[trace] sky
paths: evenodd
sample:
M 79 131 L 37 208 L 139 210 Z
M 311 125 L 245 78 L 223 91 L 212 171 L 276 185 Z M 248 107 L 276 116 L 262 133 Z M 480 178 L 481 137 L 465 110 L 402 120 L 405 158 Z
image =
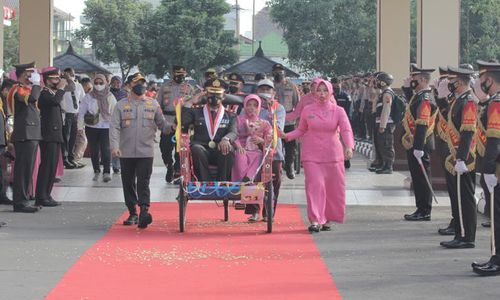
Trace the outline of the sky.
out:
M 79 19 L 85 7 L 84 0 L 54 0 L 54 5 L 58 8 L 66 12 L 71 13 L 71 15 L 75 17 L 74 27 L 79 27 Z M 253 0 L 238 0 L 239 4 L 242 9 L 240 12 L 240 31 L 243 35 L 246 31 L 247 32 L 252 30 L 252 14 Z M 255 0 L 256 13 L 261 10 L 265 6 L 266 0 Z M 227 3 L 234 5 L 237 0 L 226 0 Z

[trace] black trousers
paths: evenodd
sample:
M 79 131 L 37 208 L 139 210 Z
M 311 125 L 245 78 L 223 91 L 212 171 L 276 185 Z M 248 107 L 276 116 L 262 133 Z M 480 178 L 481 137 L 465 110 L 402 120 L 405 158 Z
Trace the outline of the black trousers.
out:
M 484 213 L 486 217 L 490 218 L 491 200 L 491 195 L 484 179 L 484 174 L 481 174 L 480 179 L 480 185 L 483 190 L 485 199 L 485 204 Z M 495 197 L 496 199 L 497 195 L 495 192 Z
M 494 224 L 491 225 L 494 226 L 495 238 L 495 246 L 497 250 L 497 253 L 500 253 L 500 184 L 497 184 L 494 189 Z M 499 261 L 500 263 L 500 257 L 498 257 Z
M 282 174 L 282 161 L 272 161 L 273 187 L 273 218 L 276 213 L 277 201 L 278 201 L 279 191 L 281 186 Z M 260 205 L 246 205 L 245 214 L 252 214 L 256 213 L 260 211 Z M 264 206 L 262 214 L 265 218 L 267 215 L 266 208 Z
M 217 165 L 218 169 L 218 175 L 216 179 L 218 181 L 231 181 L 231 169 L 233 164 L 234 158 L 234 153 L 232 152 L 224 156 L 217 148 L 212 149 L 207 146 L 202 145 L 198 144 L 191 145 L 191 150 L 193 159 L 194 171 L 199 181 L 210 181 L 209 165 Z
M 475 238 L 477 219 L 477 207 L 474 195 L 475 191 L 475 172 L 471 172 L 465 173 L 460 176 L 460 185 L 461 203 L 463 220 L 464 230 L 464 238 L 461 237 L 461 230 L 458 205 L 457 176 L 445 171 L 445 174 L 451 203 L 452 215 L 455 221 L 455 238 L 458 238 L 468 242 L 474 242 Z
M 159 144 L 163 162 L 167 168 L 171 168 L 173 165 L 173 167 L 175 171 L 179 171 L 180 170 L 179 165 L 179 155 L 175 150 L 176 144 L 172 142 L 172 137 L 175 136 L 175 133 L 167 134 L 169 135 L 161 133 L 160 138 L 160 144 Z M 171 153 L 175 152 L 174 157 Z M 174 158 L 175 156 L 175 161 L 174 163 Z
M 14 166 L 13 198 L 14 206 L 20 206 L 27 205 L 30 197 L 29 190 L 36 156 L 36 152 L 39 141 L 29 140 L 28 141 L 14 142 L 16 160 Z
M 110 174 L 111 154 L 109 138 L 109 128 L 97 128 L 85 127 L 85 130 L 91 152 L 91 159 L 94 171 L 95 172 L 100 172 L 100 167 L 99 163 L 101 158 L 103 165 L 103 173 Z
M 394 124 L 387 124 L 386 128 L 383 134 L 378 132 L 379 128 L 379 124 L 377 124 L 376 129 L 376 133 L 374 133 L 374 137 L 375 141 L 377 155 L 381 158 L 378 161 L 382 162 L 385 167 L 392 168 L 394 163 L 395 156 L 394 143 L 394 132 L 395 128 Z
M 432 195 L 429 187 L 426 181 L 420 165 L 417 160 L 413 154 L 413 148 L 407 151 L 407 156 L 408 164 L 412 180 L 416 203 L 416 206 L 419 211 L 424 212 L 430 213 L 432 208 Z M 424 156 L 422 157 L 422 161 L 425 171 L 431 181 L 430 162 L 430 158 L 428 153 L 424 151 Z
M 65 160 L 74 161 L 74 154 L 73 152 L 75 147 L 77 131 L 77 114 L 73 113 L 65 113 L 65 119 L 63 127 L 63 134 L 64 142 L 62 145 L 63 156 Z
M 55 180 L 59 156 L 61 149 L 61 144 L 56 142 L 45 142 L 41 141 L 40 144 L 40 154 L 41 162 L 37 178 L 36 191 L 35 196 L 37 200 L 48 200 L 51 198 L 51 194 Z
M 295 154 L 297 147 L 297 143 L 294 139 L 294 141 L 286 142 L 284 139 L 283 141 L 285 152 L 285 167 L 288 168 L 292 166 L 293 166 L 295 159 Z M 292 131 L 295 129 L 295 125 L 287 125 L 285 126 L 284 127 L 284 132 L 287 133 Z
M 121 168 L 121 176 L 125 203 L 128 209 L 131 214 L 137 214 L 136 205 L 141 206 L 143 205 L 150 206 L 150 190 L 149 185 L 153 167 L 153 158 L 120 158 Z

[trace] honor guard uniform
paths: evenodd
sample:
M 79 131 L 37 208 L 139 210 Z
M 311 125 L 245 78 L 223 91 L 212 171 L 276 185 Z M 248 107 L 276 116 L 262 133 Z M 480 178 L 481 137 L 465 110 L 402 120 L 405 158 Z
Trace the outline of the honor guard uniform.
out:
M 27 64 L 15 65 L 17 80 L 19 82 L 10 89 L 8 97 L 8 102 L 14 117 L 14 127 L 11 140 L 14 144 L 16 160 L 14 166 L 13 195 L 13 206 L 14 212 L 25 212 L 30 213 L 37 212 L 39 208 L 28 205 L 29 198 L 29 190 L 30 184 L 36 184 L 31 182 L 38 144 L 42 137 L 41 134 L 40 117 L 37 105 L 41 90 L 40 83 L 40 76 L 35 70 L 35 62 Z
M 496 252 L 500 247 L 500 186 L 498 183 L 499 174 L 500 134 L 500 63 L 496 62 L 492 62 L 478 61 L 479 70 L 481 87 L 484 93 L 490 95 L 488 102 L 481 112 L 478 130 L 478 153 L 482 158 L 481 172 L 483 173 L 484 179 L 489 190 L 494 192 L 492 208 L 493 212 L 492 224 L 493 228 L 492 243 L 492 255 L 489 261 L 485 263 L 472 263 L 473 272 L 484 276 L 493 275 L 500 275 L 500 256 Z
M 124 225 L 138 224 L 138 228 L 146 228 L 152 221 L 152 217 L 149 212 L 150 200 L 150 192 L 149 185 L 153 167 L 154 147 L 154 139 L 158 128 L 163 132 L 168 133 L 172 131 L 173 123 L 165 120 L 159 104 L 154 99 L 146 97 L 146 80 L 142 74 L 136 73 L 131 79 L 131 94 L 126 98 L 118 102 L 114 109 L 110 125 L 110 146 L 113 156 L 120 157 L 122 185 L 126 205 L 129 211 L 129 217 L 124 221 Z M 137 217 L 137 205 L 141 210 Z
M 194 92 L 193 87 L 188 82 L 184 81 L 187 74 L 185 67 L 181 66 L 174 66 L 172 70 L 172 77 L 173 79 L 165 83 L 158 92 L 157 99 L 160 105 L 166 120 L 171 123 L 175 123 L 175 104 L 178 99 L 182 98 L 185 104 L 192 100 Z M 174 171 L 179 173 L 179 158 L 177 153 L 175 153 L 175 165 L 174 163 L 173 152 L 175 148 L 175 144 L 171 139 L 176 135 L 172 133 L 168 135 L 161 134 L 160 143 L 160 149 L 163 161 L 167 169 L 165 180 L 168 182 L 172 182 L 174 175 Z
M 407 151 L 407 156 L 408 164 L 412 180 L 416 203 L 417 210 L 413 213 L 404 216 L 405 220 L 412 221 L 428 221 L 431 219 L 432 199 L 432 193 L 429 185 L 426 179 L 430 177 L 430 152 L 434 150 L 434 140 L 433 133 L 437 109 L 431 98 L 431 90 L 429 85 L 431 74 L 435 69 L 421 69 L 412 64 L 411 73 L 411 81 L 410 86 L 414 90 L 413 95 L 408 104 L 405 115 L 402 122 L 405 132 L 402 138 L 402 145 Z M 426 171 L 424 175 L 422 168 Z
M 63 125 L 61 103 L 63 101 L 67 84 L 66 80 L 60 79 L 60 72 L 58 68 L 49 67 L 43 70 L 42 74 L 45 85 L 41 92 L 38 103 L 38 106 L 40 110 L 42 139 L 39 144 L 40 148 L 40 158 L 41 162 L 37 178 L 35 198 L 36 198 L 35 206 L 46 206 L 50 207 L 60 205 L 60 203 L 54 200 L 51 195 L 52 190 L 55 180 L 57 167 L 61 153 L 61 146 L 64 141 L 63 136 Z
M 234 154 L 231 144 L 237 139 L 236 115 L 226 111 L 222 103 L 227 85 L 222 79 L 209 79 L 205 84 L 205 88 L 207 92 L 207 104 L 201 106 L 189 108 L 184 108 L 182 112 L 182 133 L 188 133 L 190 126 L 193 126 L 194 132 L 191 141 L 191 150 L 195 175 L 199 181 L 210 181 L 209 165 L 216 165 L 218 170 L 216 180 L 221 181 L 230 181 L 231 177 L 231 170 L 234 158 Z
M 437 107 L 438 105 L 438 111 L 436 119 L 436 131 L 437 135 L 436 142 L 436 149 L 439 150 L 439 155 L 441 166 L 446 173 L 445 162 L 450 153 L 448 147 L 447 141 L 448 131 L 448 114 L 450 106 L 450 103 L 455 102 L 454 93 L 450 93 L 448 89 L 448 67 L 439 67 L 439 74 L 440 76 L 436 84 L 434 91 Z M 441 235 L 455 235 L 455 221 L 452 217 L 447 227 L 438 229 L 438 233 Z M 446 184 L 448 188 L 450 185 Z M 449 189 L 447 193 L 450 193 Z
M 477 217 L 476 211 L 477 209 L 474 195 L 475 191 L 475 158 L 476 140 L 475 135 L 477 124 L 477 101 L 470 87 L 470 81 L 474 72 L 473 70 L 461 68 L 448 67 L 448 88 L 450 92 L 455 94 L 455 99 L 450 105 L 448 113 L 448 128 L 447 141 L 449 154 L 445 161 L 445 173 L 451 204 L 452 212 L 452 216 L 455 221 L 455 231 L 454 240 L 440 243 L 443 247 L 455 249 L 460 248 L 474 248 Z

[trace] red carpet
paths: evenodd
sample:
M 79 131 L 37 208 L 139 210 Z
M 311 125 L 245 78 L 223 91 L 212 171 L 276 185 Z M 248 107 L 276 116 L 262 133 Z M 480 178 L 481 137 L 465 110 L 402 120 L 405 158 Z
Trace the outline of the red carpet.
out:
M 230 223 L 220 222 L 223 217 L 223 208 L 211 203 L 189 203 L 187 210 L 186 233 L 178 233 L 177 203 L 154 203 L 151 208 L 154 220 L 153 224 L 145 230 L 139 230 L 135 227 L 126 227 L 121 224 L 127 213 L 120 217 L 107 234 L 85 253 L 65 275 L 59 283 L 48 295 L 47 299 L 242 299 L 342 299 L 310 234 L 307 233 L 298 207 L 289 205 L 279 205 L 273 234 L 265 233 L 266 225 L 262 222 L 248 225 L 242 211 L 230 210 Z

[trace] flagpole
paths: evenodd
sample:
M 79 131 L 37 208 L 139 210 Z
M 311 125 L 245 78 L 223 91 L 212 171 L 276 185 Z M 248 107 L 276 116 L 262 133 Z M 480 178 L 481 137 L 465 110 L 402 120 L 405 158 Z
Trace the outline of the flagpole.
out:
M 255 33 L 255 0 L 253 0 L 253 4 L 252 19 L 252 56 L 254 55 L 255 51 L 254 51 Z

